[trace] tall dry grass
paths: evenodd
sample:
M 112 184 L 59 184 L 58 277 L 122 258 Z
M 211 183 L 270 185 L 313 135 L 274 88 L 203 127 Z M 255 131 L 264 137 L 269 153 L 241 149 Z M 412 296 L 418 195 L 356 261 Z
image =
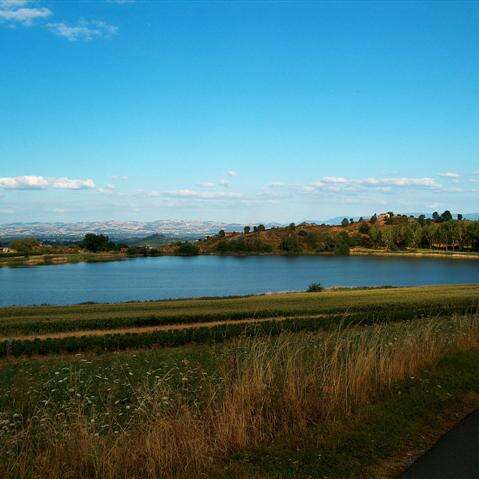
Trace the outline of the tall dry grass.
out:
M 479 338 L 479 315 L 425 320 L 368 327 L 339 328 L 335 331 L 312 334 L 285 334 L 276 338 L 242 339 L 224 347 L 228 350 L 220 373 L 221 381 L 211 381 L 201 398 L 186 397 L 180 392 L 160 383 L 155 389 L 146 388 L 142 391 L 145 407 L 140 422 L 116 434 L 99 434 L 79 403 L 77 413 L 67 417 L 51 417 L 40 441 L 28 425 L 10 439 L 9 450 L 15 450 L 15 454 L 2 454 L 0 473 L 2 477 L 42 478 L 47 477 L 78 478 L 121 478 L 198 477 L 233 453 L 268 443 L 280 437 L 298 436 L 314 424 L 332 424 L 353 414 L 358 407 L 375 400 L 395 383 L 418 373 L 451 351 L 466 350 L 477 346 Z M 164 408 L 163 397 L 171 398 L 170 407 Z

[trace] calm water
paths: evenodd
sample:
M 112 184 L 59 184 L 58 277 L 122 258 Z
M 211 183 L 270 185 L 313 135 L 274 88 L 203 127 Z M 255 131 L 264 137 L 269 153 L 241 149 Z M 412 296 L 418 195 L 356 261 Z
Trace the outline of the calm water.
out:
M 446 259 L 371 257 L 326 257 L 231 257 L 200 256 L 187 258 L 177 257 L 139 258 L 119 262 L 97 263 L 85 263 L 23 268 L 0 268 L 0 306 L 16 304 L 21 305 L 49 303 L 54 304 L 69 304 L 87 301 L 108 302 L 188 297 L 232 295 L 294 290 L 304 290 L 312 281 L 319 281 L 325 286 L 341 285 L 346 286 L 401 285 L 479 283 L 479 261 Z

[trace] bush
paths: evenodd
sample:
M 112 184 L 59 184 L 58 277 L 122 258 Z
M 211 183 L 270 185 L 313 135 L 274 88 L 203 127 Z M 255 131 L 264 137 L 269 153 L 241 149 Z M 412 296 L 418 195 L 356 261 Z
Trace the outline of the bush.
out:
M 199 250 L 198 246 L 192 243 L 188 242 L 181 242 L 183 243 L 179 243 L 178 247 L 176 249 L 176 254 L 183 256 L 192 256 L 197 255 L 199 254 Z
M 348 244 L 344 241 L 338 241 L 335 246 L 334 253 L 336 255 L 341 256 L 346 256 L 350 254 L 350 248 Z
M 324 290 L 323 286 L 318 282 L 312 282 L 309 286 L 307 290 L 307 292 L 320 292 Z
M 289 254 L 297 254 L 301 253 L 302 249 L 297 237 L 295 236 L 289 236 L 285 238 L 284 238 L 281 244 L 281 249 Z
M 359 232 L 363 234 L 368 234 L 370 230 L 370 227 L 366 222 L 362 221 L 359 227 Z

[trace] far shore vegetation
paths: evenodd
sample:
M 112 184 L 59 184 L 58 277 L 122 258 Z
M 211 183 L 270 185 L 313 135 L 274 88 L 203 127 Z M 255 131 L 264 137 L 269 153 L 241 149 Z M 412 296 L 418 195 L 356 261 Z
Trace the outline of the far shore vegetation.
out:
M 111 261 L 143 256 L 155 256 L 168 255 L 191 256 L 203 254 L 226 255 L 360 255 L 405 255 L 465 258 L 479 258 L 479 221 L 467 220 L 459 214 L 455 219 L 448 210 L 440 214 L 435 211 L 430 219 L 422 215 L 417 217 L 398 214 L 391 212 L 357 220 L 344 218 L 340 225 L 333 226 L 324 224 L 304 223 L 266 229 L 264 225 L 247 226 L 240 232 L 226 232 L 222 230 L 214 235 L 194 241 L 173 241 L 162 244 L 154 243 L 150 245 L 147 241 L 130 244 L 112 241 L 107 235 L 87 233 L 82 241 L 61 244 L 42 242 L 35 238 L 16 238 L 0 246 L 0 266 L 55 264 L 88 261 Z

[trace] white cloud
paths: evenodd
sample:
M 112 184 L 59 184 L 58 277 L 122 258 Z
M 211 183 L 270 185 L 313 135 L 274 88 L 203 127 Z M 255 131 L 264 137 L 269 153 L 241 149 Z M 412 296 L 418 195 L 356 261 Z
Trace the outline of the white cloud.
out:
M 222 179 L 217 182 L 209 181 L 197 183 L 197 186 L 201 188 L 214 189 L 212 188 L 222 187 L 226 188 L 230 187 L 230 181 L 226 179 Z
M 163 193 L 165 196 L 179 198 L 186 198 L 209 199 L 236 199 L 244 197 L 241 193 L 229 192 L 201 192 L 193 190 L 187 189 L 181 189 Z
M 376 178 L 372 177 L 361 179 L 348 179 L 341 177 L 324 177 L 307 186 L 307 188 L 332 190 L 332 191 L 355 190 L 367 188 L 376 189 L 384 191 L 388 191 L 392 188 L 440 188 L 440 185 L 432 178 L 427 177 L 423 178 L 408 178 L 404 177 L 396 178 Z
M 53 178 L 49 178 L 41 176 L 37 176 L 27 175 L 29 176 L 5 177 L 0 178 L 0 188 L 14 190 L 43 190 L 49 188 L 74 190 L 91 189 L 95 187 L 93 180 L 89 179 L 70 179 L 65 177 Z
M 231 200 L 243 198 L 243 194 L 234 192 L 210 191 L 198 191 L 186 188 L 184 189 L 180 189 L 169 191 L 152 191 L 144 194 L 148 197 L 155 198 L 193 199 L 202 200 Z
M 30 0 L 0 0 L 0 20 L 12 23 L 18 23 L 29 27 L 35 20 L 47 18 L 53 14 L 48 8 L 42 7 L 29 7 L 28 5 L 32 3 Z
M 31 0 L 0 0 L 0 7 L 9 8 L 18 7 L 23 6 L 31 2 Z
M 110 178 L 115 181 L 121 180 L 122 181 L 126 181 L 130 178 L 128 176 L 120 175 L 114 175 Z
M 439 177 L 440 176 L 445 178 L 456 179 L 460 178 L 460 175 L 458 173 L 452 172 L 442 172 L 444 173 L 439 173 Z
M 215 188 L 217 186 L 216 183 L 212 182 L 201 182 L 197 184 L 198 187 L 205 188 Z
M 237 176 L 237 172 L 234 170 L 229 170 L 227 173 L 228 176 L 233 177 Z
M 47 28 L 54 33 L 67 39 L 70 41 L 89 41 L 100 38 L 110 38 L 118 33 L 118 27 L 112 25 L 102 21 L 92 20 L 91 21 L 81 20 L 77 25 L 68 25 L 62 22 L 58 23 L 51 23 L 47 24 Z

